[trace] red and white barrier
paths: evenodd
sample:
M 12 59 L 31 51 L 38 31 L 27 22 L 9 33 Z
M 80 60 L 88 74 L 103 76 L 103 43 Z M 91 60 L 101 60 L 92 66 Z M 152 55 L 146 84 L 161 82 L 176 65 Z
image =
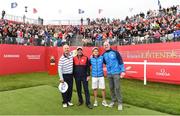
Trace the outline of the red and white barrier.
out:
M 151 65 L 154 66 L 173 66 L 178 69 L 180 67 L 180 63 L 174 63 L 160 62 L 147 62 L 147 60 L 144 60 L 144 62 L 124 62 L 124 64 L 131 65 L 129 64 L 138 65 L 143 65 L 144 69 L 143 68 L 144 80 L 144 85 L 148 84 L 147 83 L 147 66 Z M 169 76 L 171 76 L 170 72 L 168 72 L 164 69 L 161 69 L 160 72 L 156 72 L 155 71 L 156 75 L 158 75 L 162 76 L 162 78 Z M 130 71 L 132 67 L 130 66 L 129 65 L 126 69 L 127 74 L 128 72 L 129 71 Z M 173 82 L 174 83 L 179 84 L 180 84 L 180 79 L 177 78 L 176 81 Z M 172 83 L 172 82 L 172 81 L 168 81 L 167 78 L 163 81 L 167 83 Z M 155 72 L 150 72 L 150 73 L 154 73 Z M 154 77 L 155 80 L 157 77 Z M 160 82 L 162 81 L 160 80 L 159 80 Z
M 180 72 L 180 42 L 175 42 L 174 43 L 170 43 L 148 44 L 142 45 L 120 46 L 113 46 L 112 48 L 115 50 L 119 51 L 124 61 L 126 69 L 126 76 L 125 78 L 137 79 L 144 80 L 144 84 L 146 84 L 146 81 L 164 82 L 165 83 L 180 84 L 180 76 L 179 78 Z M 19 73 L 27 73 L 43 71 L 50 71 L 52 68 L 50 65 L 50 58 L 53 56 L 55 59 L 55 67 L 53 67 L 53 72 L 54 70 L 53 74 L 56 74 L 57 72 L 58 61 L 63 52 L 62 47 L 45 47 L 29 46 L 7 45 L 0 45 L 0 75 L 3 75 Z M 83 51 L 86 56 L 90 57 L 92 53 L 92 47 L 85 47 L 84 46 Z M 103 48 L 100 48 L 100 51 L 101 55 L 104 51 Z M 72 51 L 76 49 L 76 47 L 71 47 L 70 50 Z

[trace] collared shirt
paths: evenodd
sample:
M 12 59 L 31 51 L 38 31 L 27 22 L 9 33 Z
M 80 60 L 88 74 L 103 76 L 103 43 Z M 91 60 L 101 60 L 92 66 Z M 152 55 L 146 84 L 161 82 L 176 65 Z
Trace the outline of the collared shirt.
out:
M 58 70 L 60 78 L 64 78 L 61 76 L 64 74 L 72 74 L 73 72 L 73 56 L 70 54 L 69 56 L 65 56 L 64 54 L 60 57 L 58 65 Z

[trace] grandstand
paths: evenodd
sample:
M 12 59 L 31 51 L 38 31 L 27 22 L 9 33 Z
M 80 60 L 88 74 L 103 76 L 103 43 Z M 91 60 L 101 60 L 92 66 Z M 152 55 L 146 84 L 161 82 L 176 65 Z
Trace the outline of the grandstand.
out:
M 85 19 L 78 20 L 59 20 L 47 21 L 52 23 L 51 24 L 45 25 L 40 25 L 44 22 L 38 20 L 26 18 L 25 23 L 23 17 L 14 16 L 10 15 L 6 15 L 0 20 L 1 25 L 0 30 L 0 44 L 17 44 L 24 45 L 47 46 L 62 46 L 65 42 L 71 45 L 75 45 L 94 46 L 102 45 L 103 41 L 107 40 L 113 45 L 129 45 L 140 44 L 155 43 L 159 43 L 175 41 L 180 41 L 179 37 L 180 21 L 179 5 L 176 6 L 173 6 L 169 8 L 162 8 L 162 10 L 150 10 L 146 13 L 137 14 L 131 17 L 127 17 L 123 20 L 118 19 L 100 18 L 93 20 L 89 18 Z

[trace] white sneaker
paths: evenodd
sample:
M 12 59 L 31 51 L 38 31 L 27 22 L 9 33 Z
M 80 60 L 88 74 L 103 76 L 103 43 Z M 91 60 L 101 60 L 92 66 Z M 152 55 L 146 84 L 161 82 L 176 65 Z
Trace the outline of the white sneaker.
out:
M 115 103 L 113 102 L 112 102 L 107 106 L 109 107 L 113 107 Z
M 108 106 L 107 102 L 104 100 L 103 102 L 102 100 L 102 105 L 106 107 Z
M 122 104 L 119 104 L 118 106 L 118 110 L 123 110 Z
M 63 105 L 63 108 L 66 108 L 67 106 L 67 104 L 65 102 Z
M 68 103 L 69 106 L 73 106 L 73 103 L 69 102 Z
M 98 102 L 96 100 L 93 105 L 93 106 L 97 107 L 98 106 Z

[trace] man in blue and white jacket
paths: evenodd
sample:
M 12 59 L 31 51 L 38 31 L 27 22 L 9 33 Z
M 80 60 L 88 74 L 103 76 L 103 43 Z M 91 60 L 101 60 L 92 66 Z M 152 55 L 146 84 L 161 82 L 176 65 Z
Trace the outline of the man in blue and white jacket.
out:
M 111 98 L 112 100 L 110 104 L 109 103 L 109 107 L 113 107 L 113 106 L 115 103 L 117 97 L 118 103 L 118 110 L 122 110 L 122 98 L 120 88 L 120 78 L 123 78 L 125 75 L 124 71 L 125 73 L 124 64 L 122 58 L 119 53 L 120 52 L 111 49 L 110 46 L 109 42 L 104 42 L 104 49 L 106 50 L 103 55 L 104 59 L 104 63 L 106 64 L 107 72 L 107 77 L 109 81 L 109 85 L 111 94 Z
M 97 97 L 98 90 L 97 92 L 97 90 L 98 88 L 102 90 L 102 99 L 103 97 L 102 105 L 104 106 L 108 106 L 107 102 L 106 104 L 105 95 L 105 83 L 103 69 L 103 56 L 100 56 L 99 54 L 99 50 L 96 46 L 95 48 L 93 48 L 92 52 L 93 54 L 91 58 L 90 59 L 90 65 L 92 65 L 92 87 L 94 95 L 94 106 L 98 106 Z

